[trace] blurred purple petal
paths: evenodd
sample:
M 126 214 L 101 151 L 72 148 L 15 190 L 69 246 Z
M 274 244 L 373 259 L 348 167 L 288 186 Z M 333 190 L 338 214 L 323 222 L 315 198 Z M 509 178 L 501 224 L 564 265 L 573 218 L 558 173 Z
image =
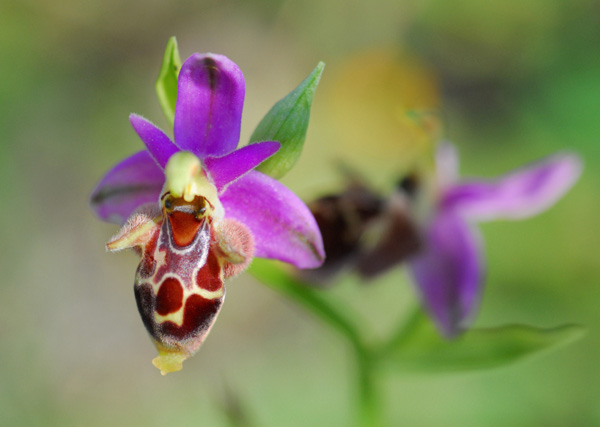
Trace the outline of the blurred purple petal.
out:
M 279 150 L 281 143 L 274 141 L 267 141 L 249 145 L 239 149 L 229 154 L 222 157 L 207 157 L 204 162 L 219 192 L 222 192 L 226 186 L 250 171 Z
M 245 92 L 245 84 L 243 75 L 237 65 L 224 56 L 213 54 L 193 54 L 183 65 L 178 77 L 178 93 L 175 112 L 174 132 L 175 142 L 181 149 L 191 151 L 201 159 L 210 156 L 219 157 L 229 153 L 235 149 L 239 141 L 242 111 Z
M 127 158 L 115 166 L 106 174 L 93 191 L 91 197 L 91 207 L 98 217 L 102 220 L 119 224 L 123 224 L 133 211 L 143 204 L 158 201 L 164 182 L 164 173 L 147 151 L 141 151 Z
M 315 220 L 309 209 L 297 196 L 281 183 L 257 171 L 252 171 L 228 186 L 221 199 L 226 213 L 226 217 L 235 219 L 243 223 L 252 231 L 255 241 L 255 256 L 280 260 L 294 265 L 299 268 L 315 268 L 321 265 L 324 259 L 324 254 L 322 238 Z
M 483 268 L 479 246 L 480 242 L 478 233 L 469 227 L 463 219 L 451 213 L 442 213 L 436 217 L 427 231 L 425 246 L 422 252 L 411 260 L 410 266 L 424 304 L 441 332 L 447 337 L 452 337 L 467 327 L 477 311 L 483 290 L 482 277 Z
M 520 170 L 511 173 L 495 181 L 487 182 L 470 182 L 459 184 L 448 189 L 443 196 L 442 203 L 442 209 L 450 209 L 455 210 L 469 219 L 486 220 L 503 218 L 508 219 L 516 219 L 525 218 L 540 213 L 553 205 L 570 189 L 580 176 L 582 168 L 581 159 L 576 154 L 560 153 L 544 159 Z
M 132 113 L 129 118 L 132 125 L 135 131 L 145 144 L 147 149 L 161 167 L 165 168 L 167 162 L 171 155 L 180 150 L 176 145 L 172 143 L 169 137 L 151 122 L 140 116 Z

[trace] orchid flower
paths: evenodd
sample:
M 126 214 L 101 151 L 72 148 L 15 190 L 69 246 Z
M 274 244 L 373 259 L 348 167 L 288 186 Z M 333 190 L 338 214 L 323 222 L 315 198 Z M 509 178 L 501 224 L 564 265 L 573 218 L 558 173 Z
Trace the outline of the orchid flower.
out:
M 331 278 L 344 267 L 351 266 L 364 278 L 372 278 L 406 261 L 424 305 L 443 335 L 450 338 L 465 330 L 473 320 L 482 297 L 484 264 L 480 234 L 475 225 L 479 221 L 498 219 L 521 219 L 537 214 L 550 207 L 562 197 L 578 179 L 582 168 L 580 159 L 576 154 L 559 153 L 492 181 L 477 180 L 459 181 L 458 176 L 458 157 L 453 146 L 445 142 L 437 148 L 435 164 L 436 176 L 431 180 L 431 174 L 421 173 L 411 174 L 401 180 L 395 192 L 387 200 L 375 193 L 354 176 L 346 190 L 342 193 L 321 198 L 309 204 L 321 229 L 328 257 L 320 269 L 302 272 L 303 277 L 314 284 Z M 370 244 L 374 236 L 366 237 L 372 229 L 380 229 L 379 237 L 374 244 Z
M 492 181 L 480 180 L 459 181 L 458 176 L 458 156 L 453 146 L 447 142 L 439 146 L 436 155 L 438 186 L 437 196 L 428 220 L 422 228 L 422 248 L 408 262 L 424 304 L 441 332 L 448 337 L 454 336 L 467 328 L 471 323 L 482 299 L 484 263 L 480 234 L 475 226 L 477 222 L 498 219 L 523 219 L 537 214 L 549 208 L 565 194 L 577 180 L 582 170 L 581 161 L 577 155 L 569 153 L 557 153 Z
M 92 193 L 91 202 L 94 210 L 101 220 L 123 224 L 121 231 L 106 244 L 110 251 L 134 248 L 142 257 L 135 279 L 135 296 L 142 319 L 159 352 L 153 362 L 163 374 L 181 369 L 181 363 L 197 351 L 214 323 L 225 296 L 224 280 L 242 272 L 254 256 L 280 260 L 301 268 L 317 268 L 324 260 L 322 238 L 313 216 L 305 204 L 289 189 L 274 179 L 253 169 L 278 151 L 280 143 L 276 141 L 257 142 L 238 149 L 245 84 L 242 73 L 236 64 L 224 56 L 213 54 L 194 54 L 184 62 L 179 73 L 174 118 L 174 141 L 148 120 L 136 114 L 130 115 L 130 123 L 147 148 L 120 162 L 107 173 Z

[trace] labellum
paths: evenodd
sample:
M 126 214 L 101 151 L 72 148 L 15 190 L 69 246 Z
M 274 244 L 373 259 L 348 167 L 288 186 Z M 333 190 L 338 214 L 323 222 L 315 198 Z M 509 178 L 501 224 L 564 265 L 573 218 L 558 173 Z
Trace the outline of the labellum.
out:
M 216 319 L 225 297 L 224 280 L 242 272 L 249 263 L 254 252 L 253 236 L 245 226 L 235 220 L 223 218 L 223 209 L 216 195 L 216 190 L 205 174 L 198 159 L 189 153 L 181 152 L 173 156 L 166 168 L 166 184 L 159 205 L 146 205 L 133 214 L 119 233 L 106 245 L 111 252 L 133 247 L 142 257 L 136 272 L 134 287 L 137 304 L 143 322 L 158 350 L 159 355 L 152 363 L 164 374 L 180 370 L 183 362 L 197 351 L 209 332 Z

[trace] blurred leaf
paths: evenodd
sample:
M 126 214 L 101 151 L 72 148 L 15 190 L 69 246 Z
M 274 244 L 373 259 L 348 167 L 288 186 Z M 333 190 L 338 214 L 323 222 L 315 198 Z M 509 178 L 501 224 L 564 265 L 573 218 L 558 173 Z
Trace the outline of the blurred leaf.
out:
M 275 104 L 258 125 L 250 139 L 250 143 L 265 141 L 278 141 L 282 144 L 279 151 L 259 166 L 257 170 L 278 179 L 284 176 L 296 163 L 301 153 L 305 139 L 308 126 L 313 97 L 325 66 L 324 62 L 319 62 L 310 75 L 294 90 Z
M 293 276 L 276 263 L 271 261 L 255 258 L 248 270 L 251 275 L 270 288 L 288 297 L 306 308 L 350 340 L 356 347 L 363 348 L 362 343 L 353 320 L 354 316 L 332 299 L 326 291 L 314 289 Z
M 494 328 L 472 329 L 452 341 L 443 338 L 423 311 L 419 311 L 402 332 L 382 354 L 384 365 L 405 371 L 428 372 L 447 372 L 477 370 L 504 366 L 545 350 L 555 349 L 581 337 L 585 331 L 582 327 L 574 325 L 565 325 L 553 328 L 540 328 L 524 325 L 510 325 Z
M 173 126 L 174 122 L 174 115 L 177 96 L 177 83 L 178 75 L 182 65 L 178 49 L 176 38 L 174 36 L 169 39 L 165 52 L 161 69 L 155 86 L 160 105 L 170 125 Z

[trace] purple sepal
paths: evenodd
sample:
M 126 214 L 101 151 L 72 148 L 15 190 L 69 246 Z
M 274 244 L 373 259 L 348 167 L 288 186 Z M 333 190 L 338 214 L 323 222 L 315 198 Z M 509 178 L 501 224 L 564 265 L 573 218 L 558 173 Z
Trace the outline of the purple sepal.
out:
M 470 228 L 462 218 L 451 213 L 439 213 L 427 229 L 423 251 L 411 260 L 410 267 L 424 304 L 442 334 L 448 338 L 453 337 L 469 326 L 477 311 L 482 293 L 482 260 L 480 256 L 480 239 L 476 230 Z
M 582 168 L 582 161 L 577 155 L 568 153 L 559 153 L 511 173 L 495 181 L 486 182 L 482 181 L 467 182 L 452 186 L 445 191 L 442 200 L 442 210 L 453 210 L 472 220 L 513 219 L 525 218 L 540 213 L 553 205 L 570 189 L 580 176 Z
M 134 129 L 146 146 L 147 149 L 159 165 L 164 169 L 166 166 L 168 159 L 176 152 L 180 150 L 170 139 L 165 133 L 148 120 L 136 114 L 131 114 L 129 118 Z
M 255 256 L 260 257 L 280 260 L 294 265 L 299 268 L 315 268 L 321 265 L 325 256 L 321 234 L 314 218 L 307 206 L 291 191 L 281 183 L 257 171 L 251 171 L 227 187 L 221 198 L 222 203 L 225 209 L 226 217 L 235 219 L 246 225 L 254 235 L 255 243 Z
M 178 94 L 176 104 L 174 126 L 174 140 L 181 149 L 191 151 L 201 159 L 211 156 L 219 157 L 229 153 L 235 149 L 239 141 L 242 111 L 245 92 L 245 84 L 243 74 L 237 65 L 224 56 L 215 54 L 193 54 L 183 65 L 178 78 Z
M 278 151 L 281 145 L 278 141 L 266 141 L 259 143 L 248 145 L 222 157 L 209 157 L 204 160 L 204 163 L 219 193 L 223 191 L 226 186 L 247 173 Z
M 143 204 L 158 201 L 164 182 L 164 172 L 157 164 L 148 151 L 141 151 L 127 158 L 112 168 L 101 180 L 92 193 L 90 201 L 93 211 L 102 220 L 119 224 L 123 224 L 136 209 Z

